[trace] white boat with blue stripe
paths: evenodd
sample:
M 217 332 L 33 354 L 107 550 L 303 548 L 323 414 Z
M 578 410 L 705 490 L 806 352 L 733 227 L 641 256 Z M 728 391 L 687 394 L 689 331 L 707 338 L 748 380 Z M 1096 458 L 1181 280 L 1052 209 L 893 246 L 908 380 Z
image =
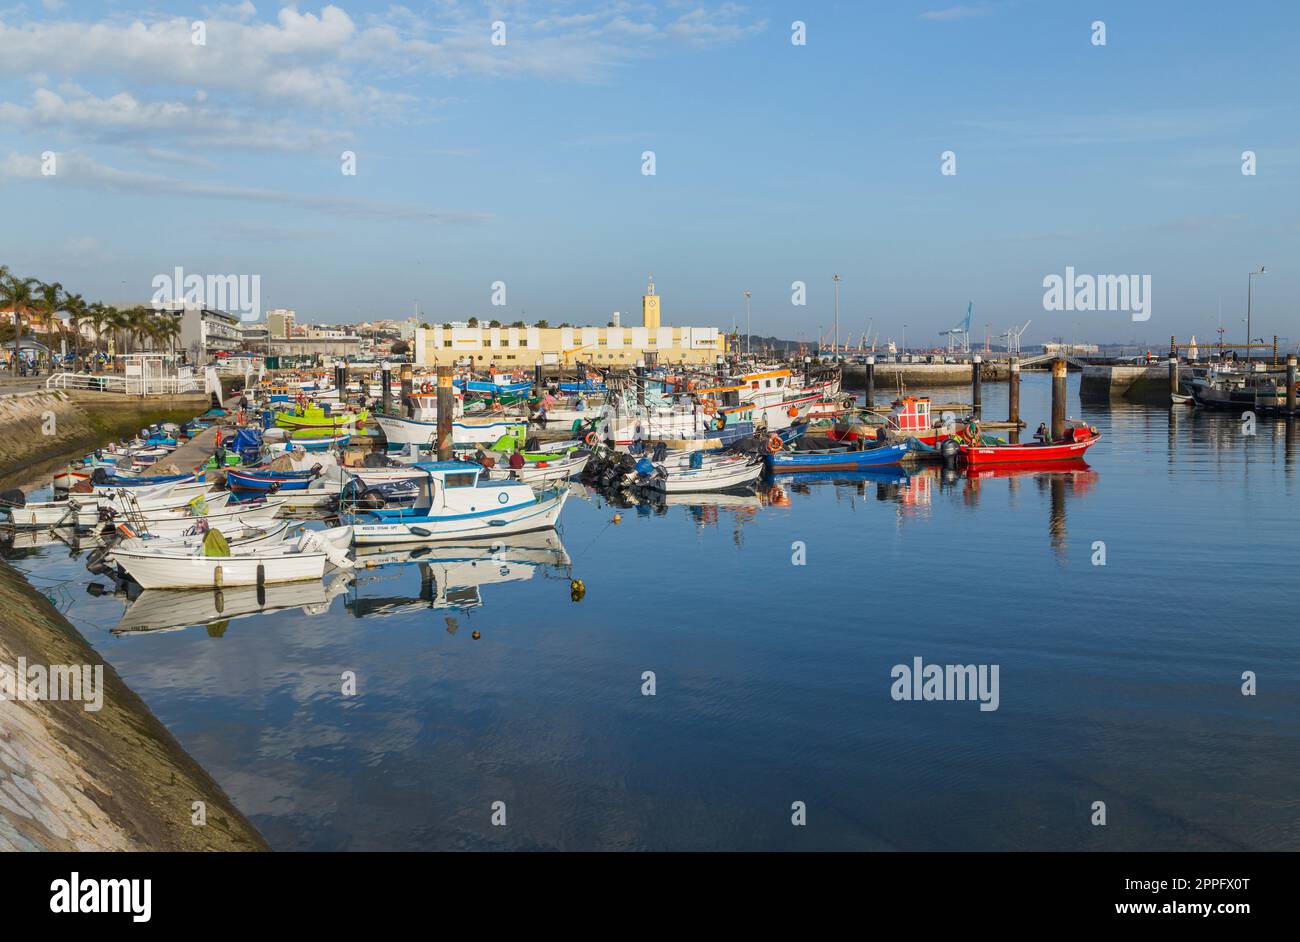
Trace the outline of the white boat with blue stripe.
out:
M 416 482 L 420 492 L 410 507 L 368 510 L 349 515 L 355 546 L 398 543 L 420 543 L 477 536 L 504 535 L 554 528 L 569 492 L 564 486 L 538 491 L 519 481 L 489 481 L 480 465 L 462 461 L 417 462 L 412 468 L 425 472 Z

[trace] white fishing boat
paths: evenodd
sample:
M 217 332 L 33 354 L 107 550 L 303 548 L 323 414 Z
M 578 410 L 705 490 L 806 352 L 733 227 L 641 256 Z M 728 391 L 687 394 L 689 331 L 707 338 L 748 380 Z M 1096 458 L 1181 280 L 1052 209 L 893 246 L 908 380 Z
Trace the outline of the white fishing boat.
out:
M 426 542 L 475 536 L 504 535 L 554 527 L 568 493 L 563 487 L 537 493 L 529 485 L 519 482 L 486 480 L 483 467 L 469 462 L 426 462 L 419 466 L 424 473 L 418 483 L 419 493 L 412 507 L 370 510 L 352 515 L 349 521 L 354 527 L 354 543 L 358 546 L 392 543 Z
M 123 489 L 114 493 L 73 495 L 64 500 L 43 502 L 27 502 L 20 506 L 12 505 L 0 509 L 7 513 L 12 524 L 17 527 L 39 527 L 62 526 L 93 527 L 100 522 L 102 510 L 112 511 L 114 517 L 125 517 L 135 514 L 156 515 L 166 513 L 181 516 L 191 516 L 191 505 L 201 496 L 208 509 L 221 509 L 229 499 L 230 494 L 194 495 L 187 492 L 177 495 L 166 493 L 156 496 L 139 496 L 134 492 Z
M 519 481 L 533 486 L 562 481 L 581 473 L 591 457 L 587 451 L 554 460 L 527 461 L 522 468 L 514 469 L 502 461 L 488 471 L 489 479 L 494 481 L 509 480 Z
M 242 504 L 232 503 L 217 512 L 210 512 L 204 516 L 210 528 L 226 530 L 231 527 L 261 527 L 270 523 L 285 504 L 284 499 L 269 499 L 254 503 Z M 124 517 L 122 521 L 133 531 L 164 537 L 182 537 L 195 523 L 195 517 L 184 515 L 144 515 Z
M 253 527 L 240 524 L 221 531 L 234 555 L 282 543 L 290 536 L 297 533 L 301 525 L 287 520 L 279 520 L 262 527 Z M 188 532 L 174 537 L 138 536 L 123 539 L 107 549 L 105 558 L 111 559 L 114 552 L 120 549 L 130 551 L 160 550 L 169 551 L 185 549 L 191 550 L 202 545 L 210 528 L 196 523 Z
M 306 531 L 296 543 L 258 550 L 245 555 L 205 556 L 202 547 L 165 550 L 116 550 L 114 560 L 129 576 L 146 589 L 173 589 L 273 584 L 322 579 L 327 562 L 342 568 L 352 568 L 352 562 L 342 551 L 312 531 Z
M 653 465 L 653 470 L 648 474 L 640 474 L 639 481 L 640 485 L 665 493 L 679 493 L 723 490 L 744 485 L 756 479 L 762 474 L 764 467 L 763 459 L 757 456 L 736 456 L 727 460 L 719 461 L 697 467 L 670 466 L 663 464 Z
M 490 414 L 482 418 L 464 416 L 453 421 L 452 432 L 454 446 L 482 444 L 492 444 L 506 436 L 513 436 L 522 442 L 526 436 L 527 422 L 518 418 L 504 418 Z M 384 433 L 390 450 L 410 445 L 428 449 L 437 447 L 437 422 L 406 418 L 387 414 L 377 414 L 371 417 Z

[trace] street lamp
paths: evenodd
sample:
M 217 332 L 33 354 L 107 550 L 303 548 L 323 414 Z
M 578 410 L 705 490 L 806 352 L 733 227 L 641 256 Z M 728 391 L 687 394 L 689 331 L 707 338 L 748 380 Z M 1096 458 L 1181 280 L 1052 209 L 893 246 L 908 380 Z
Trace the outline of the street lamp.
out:
M 835 317 L 834 340 L 833 355 L 838 359 L 839 334 L 838 330 L 839 308 L 839 292 L 840 276 L 836 273 L 833 278 L 835 293 Z
M 751 348 L 752 332 L 750 324 L 750 301 L 751 293 L 748 289 L 742 292 L 746 301 L 747 323 L 746 352 L 748 356 L 751 352 Z
M 1247 321 L 1247 342 L 1246 355 L 1248 363 L 1251 357 L 1251 300 L 1253 280 L 1254 276 L 1266 273 L 1265 267 L 1262 264 L 1259 270 L 1248 273 L 1248 298 Z

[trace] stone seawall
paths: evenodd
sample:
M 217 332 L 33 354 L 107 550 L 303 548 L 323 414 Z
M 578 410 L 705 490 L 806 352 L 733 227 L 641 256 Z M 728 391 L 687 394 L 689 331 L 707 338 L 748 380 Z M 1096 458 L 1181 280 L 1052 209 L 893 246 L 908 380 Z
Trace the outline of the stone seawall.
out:
M 40 590 L 39 557 L 32 557 L 34 585 L 28 582 L 23 560 L 0 561 L 0 788 L 0 850 L 266 850 L 268 845 L 219 787 Z M 58 390 L 0 396 L 0 483 L 40 483 L 41 475 L 74 457 L 153 421 L 185 421 L 206 409 L 206 397 L 172 397 L 166 401 L 132 401 L 116 394 L 100 401 L 81 402 Z M 58 674 L 64 684 L 73 677 L 64 668 L 76 668 L 78 680 L 91 686 L 72 686 L 74 698 L 52 698 L 49 687 L 34 692 L 29 683 Z M 20 696 L 17 676 L 22 672 L 30 696 Z
M 111 393 L 91 393 L 50 390 L 0 395 L 0 481 L 11 482 L 24 471 L 56 458 L 90 450 L 156 422 L 165 421 L 183 422 L 204 411 L 208 400 L 202 394 L 138 399 Z

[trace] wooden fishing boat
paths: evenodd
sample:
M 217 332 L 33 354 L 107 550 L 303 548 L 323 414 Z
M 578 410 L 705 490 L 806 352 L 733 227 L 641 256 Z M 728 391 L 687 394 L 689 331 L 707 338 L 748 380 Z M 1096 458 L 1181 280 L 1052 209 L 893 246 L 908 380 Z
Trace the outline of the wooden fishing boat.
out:
M 309 407 L 304 410 L 291 412 L 283 411 L 276 412 L 276 423 L 278 427 L 294 430 L 305 429 L 322 429 L 331 430 L 338 434 L 345 429 L 350 429 L 357 425 L 363 425 L 369 417 L 369 412 L 365 410 L 355 413 L 344 413 L 332 412 L 328 414 L 323 409 L 316 407 Z
M 640 474 L 640 483 L 645 487 L 666 493 L 678 493 L 719 491 L 742 486 L 755 480 L 762 474 L 764 466 L 763 460 L 757 456 L 734 456 L 727 459 L 695 467 L 674 467 L 664 464 L 655 465 L 646 460 L 651 466 L 651 472 Z
M 6 513 L 14 527 L 42 527 L 63 526 L 92 527 L 99 523 L 101 510 L 111 510 L 117 517 L 136 513 L 190 515 L 190 506 L 198 497 L 188 492 L 145 497 L 124 490 L 116 493 L 75 495 L 64 500 L 0 505 L 0 512 Z M 204 496 L 204 503 L 210 508 L 221 508 L 229 498 L 229 494 Z
M 536 493 L 528 484 L 511 481 L 494 482 L 486 479 L 482 466 L 466 462 L 451 461 L 422 463 L 415 465 L 426 473 L 418 483 L 421 492 L 412 506 L 393 509 L 375 509 L 351 515 L 355 544 L 359 546 L 389 543 L 425 542 L 474 536 L 504 535 L 554 527 L 568 493 L 567 489 L 557 488 Z
M 912 449 L 908 441 L 858 450 L 850 447 L 806 450 L 784 450 L 766 455 L 767 465 L 773 473 L 784 473 L 804 471 L 850 471 L 899 465 Z
M 269 499 L 248 504 L 231 503 L 215 511 L 210 510 L 204 517 L 209 527 L 224 530 L 231 527 L 259 527 L 267 525 L 275 518 L 286 502 L 282 499 Z M 196 517 L 191 515 L 175 514 L 157 514 L 146 512 L 142 514 L 121 515 L 121 521 L 137 533 L 147 533 L 155 536 L 168 537 L 182 536 L 195 525 Z
M 322 579 L 330 554 L 327 550 L 301 544 L 277 547 L 274 551 L 265 549 L 241 556 L 204 556 L 201 548 L 181 551 L 149 550 L 117 550 L 113 559 L 129 576 L 146 589 L 173 589 L 271 584 Z
M 1194 401 L 1194 396 L 1176 393 L 1171 393 L 1170 397 L 1172 404 L 1179 405 L 1193 403 Z
M 306 490 L 311 482 L 320 476 L 322 470 L 318 466 L 312 469 L 300 471 L 274 471 L 266 468 L 244 469 L 230 468 L 226 474 L 226 485 L 232 491 L 246 493 L 257 493 L 284 492 Z
M 974 467 L 999 464 L 1018 464 L 1079 459 L 1101 437 L 1094 427 L 1078 424 L 1066 429 L 1067 438 L 1063 441 L 1035 442 L 1024 444 L 975 445 L 964 443 L 960 446 L 961 455 L 969 466 Z
M 454 446 L 472 446 L 476 444 L 493 444 L 508 436 L 522 444 L 527 434 L 527 424 L 525 420 L 490 415 L 483 418 L 464 416 L 454 420 L 452 428 Z M 428 449 L 437 446 L 437 421 L 426 421 L 385 414 L 376 414 L 374 419 L 384 433 L 389 451 L 409 445 Z
M 590 454 L 586 452 L 549 460 L 526 461 L 524 466 L 515 470 L 502 461 L 487 472 L 490 480 L 514 480 L 533 485 L 543 484 L 565 480 L 582 472 L 589 460 Z

